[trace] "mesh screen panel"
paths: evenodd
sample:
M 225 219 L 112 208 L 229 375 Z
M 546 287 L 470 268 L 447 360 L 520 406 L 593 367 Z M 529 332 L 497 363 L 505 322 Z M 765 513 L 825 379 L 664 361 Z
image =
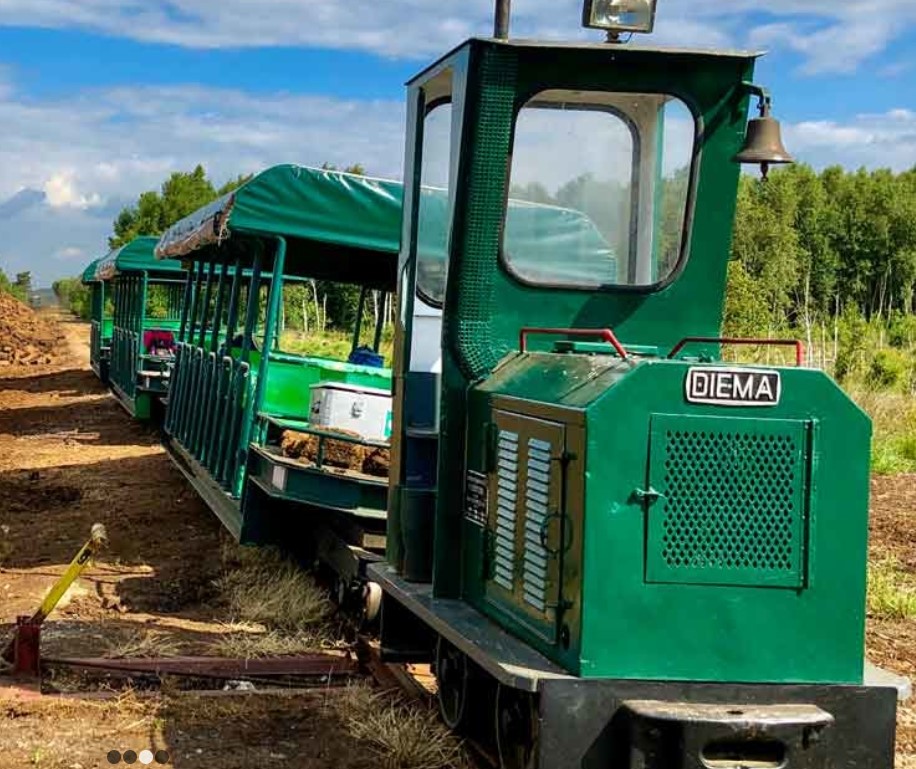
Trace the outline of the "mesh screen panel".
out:
M 682 417 L 657 415 L 653 418 L 650 475 L 653 488 L 662 495 L 649 509 L 649 549 L 647 555 L 648 578 L 659 581 L 786 586 L 800 586 L 803 574 L 806 468 L 804 423 L 785 420 L 754 420 L 717 417 Z

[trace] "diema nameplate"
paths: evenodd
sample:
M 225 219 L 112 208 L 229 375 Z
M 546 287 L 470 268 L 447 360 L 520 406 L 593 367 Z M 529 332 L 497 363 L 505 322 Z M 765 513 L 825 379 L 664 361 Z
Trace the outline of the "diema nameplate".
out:
M 732 406 L 776 406 L 781 400 L 781 380 L 780 373 L 776 371 L 733 368 L 704 367 L 706 368 L 690 368 L 685 381 L 685 390 L 687 401 L 693 403 Z

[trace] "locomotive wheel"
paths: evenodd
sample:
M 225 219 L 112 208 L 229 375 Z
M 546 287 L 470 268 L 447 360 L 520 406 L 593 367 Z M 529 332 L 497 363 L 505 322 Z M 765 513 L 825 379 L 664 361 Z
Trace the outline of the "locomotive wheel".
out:
M 437 643 L 435 667 L 435 676 L 437 681 L 439 709 L 444 722 L 451 730 L 459 730 L 466 725 L 471 673 L 470 663 L 467 656 L 446 640 L 440 636 Z
M 500 684 L 497 689 L 495 700 L 495 728 L 497 752 L 501 769 L 533 769 L 536 761 L 539 729 L 539 719 L 535 695 Z

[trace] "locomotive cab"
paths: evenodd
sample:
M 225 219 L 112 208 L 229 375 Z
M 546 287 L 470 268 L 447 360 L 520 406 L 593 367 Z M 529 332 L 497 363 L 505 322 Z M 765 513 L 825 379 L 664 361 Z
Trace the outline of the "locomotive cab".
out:
M 469 729 L 475 712 L 490 711 L 501 765 L 534 767 L 891 766 L 896 690 L 862 685 L 870 424 L 864 414 L 821 372 L 799 368 L 723 364 L 720 331 L 739 171 L 750 100 L 757 97 L 768 121 L 769 96 L 752 82 L 755 54 L 473 39 L 409 83 L 403 231 L 400 259 L 387 565 L 369 568 L 383 588 L 382 645 L 391 658 L 434 660 L 443 715 L 451 727 Z M 413 346 L 430 335 L 430 323 L 441 324 L 441 361 L 422 366 Z

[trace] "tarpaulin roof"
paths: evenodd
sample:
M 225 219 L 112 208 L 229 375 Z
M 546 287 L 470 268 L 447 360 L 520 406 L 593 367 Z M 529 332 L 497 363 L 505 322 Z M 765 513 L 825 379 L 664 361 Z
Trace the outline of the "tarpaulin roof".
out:
M 94 281 L 107 281 L 120 274 L 131 272 L 146 272 L 160 274 L 175 274 L 176 277 L 183 273 L 183 269 L 180 263 L 159 261 L 155 257 L 155 248 L 158 241 L 156 237 L 143 236 L 137 238 L 120 248 L 112 251 L 92 264 L 84 274 L 84 282 L 90 269 L 95 266 Z
M 96 274 L 98 265 L 102 260 L 102 258 L 98 258 L 93 261 L 87 266 L 82 274 L 82 283 L 85 284 L 96 282 Z
M 283 164 L 266 170 L 235 190 L 176 223 L 161 237 L 155 252 L 160 259 L 194 258 L 194 253 L 231 240 L 233 234 L 283 237 L 288 243 L 286 271 L 291 274 L 348 281 L 393 288 L 401 235 L 403 187 L 399 182 L 369 178 L 335 171 Z M 611 249 L 588 216 L 570 209 L 511 200 L 507 228 L 507 246 L 516 265 L 526 264 L 531 274 L 540 260 L 555 256 L 574 243 L 579 256 L 584 248 L 597 258 L 585 261 L 593 271 L 597 259 L 614 259 Z M 421 196 L 420 253 L 425 260 L 441 259 L 444 268 L 448 218 L 447 191 L 425 187 Z

